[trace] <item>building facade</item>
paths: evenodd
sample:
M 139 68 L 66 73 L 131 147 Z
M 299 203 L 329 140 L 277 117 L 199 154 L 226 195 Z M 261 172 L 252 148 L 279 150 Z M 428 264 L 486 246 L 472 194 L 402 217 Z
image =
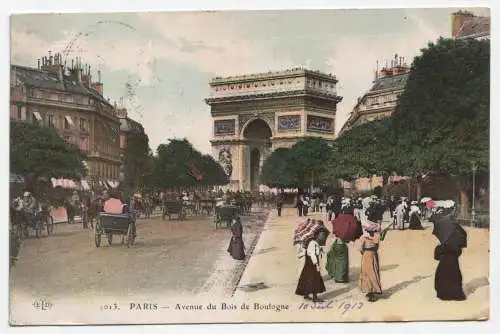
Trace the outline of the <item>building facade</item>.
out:
M 68 68 L 64 65 L 60 54 L 55 54 L 38 60 L 38 68 L 33 68 L 15 65 L 11 65 L 11 76 L 10 87 L 11 91 L 10 110 L 10 119 L 38 122 L 46 126 L 55 128 L 60 135 L 68 142 L 78 146 L 87 153 L 88 159 L 85 163 L 88 170 L 86 180 L 92 183 L 101 181 L 110 182 L 115 185 L 119 178 L 120 158 L 119 134 L 120 122 L 114 107 L 103 96 L 103 87 L 99 71 L 97 83 L 92 81 L 90 67 L 81 63 L 79 59 Z
M 400 57 L 396 54 L 390 64 L 388 63 L 381 69 L 376 71 L 372 87 L 363 96 L 359 98 L 348 119 L 344 124 L 339 135 L 351 129 L 364 123 L 391 116 L 396 105 L 398 97 L 403 91 L 411 69 L 404 61 L 404 57 Z M 343 188 L 355 191 L 372 191 L 375 187 L 383 185 L 383 177 L 374 175 L 370 178 L 358 178 L 352 182 L 343 181 Z M 389 182 L 399 181 L 406 178 L 398 176 L 391 176 Z
M 231 181 L 230 188 L 234 190 L 258 190 L 260 185 L 260 171 L 266 157 L 276 148 L 293 146 L 300 137 L 313 136 L 333 141 L 335 137 L 335 120 L 337 104 L 343 99 L 337 95 L 336 86 L 337 80 L 334 75 L 298 68 L 281 71 L 212 79 L 210 83 L 211 95 L 205 102 L 210 106 L 213 123 L 212 155 L 223 167 Z
M 145 130 L 142 124 L 128 117 L 127 108 L 117 108 L 117 116 L 120 121 L 120 156 L 121 162 L 119 178 L 121 182 L 125 181 L 127 179 L 125 173 L 125 150 L 127 146 L 127 141 L 131 133 L 145 134 Z
M 411 69 L 404 61 L 404 57 L 399 57 L 396 54 L 389 67 L 388 64 L 380 70 L 376 70 L 375 79 L 372 86 L 369 91 L 359 98 L 348 119 L 343 126 L 340 133 L 347 131 L 361 124 L 390 116 L 394 110 L 398 97 L 404 90 L 405 85 Z
M 477 16 L 472 13 L 473 12 L 461 10 L 452 14 L 451 23 L 451 34 L 453 38 L 460 39 L 490 39 L 491 30 L 490 26 L 491 22 L 491 18 L 484 16 Z

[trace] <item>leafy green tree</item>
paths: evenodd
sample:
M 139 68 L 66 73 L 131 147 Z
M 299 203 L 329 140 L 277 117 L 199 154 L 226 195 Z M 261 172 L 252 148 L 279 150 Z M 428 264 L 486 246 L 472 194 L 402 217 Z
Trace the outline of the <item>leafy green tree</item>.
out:
M 395 132 L 395 151 L 399 169 L 409 174 L 416 175 L 432 172 L 445 172 L 455 177 L 460 194 L 461 214 L 465 215 L 469 205 L 467 193 L 470 183 L 472 162 L 480 172 L 487 172 L 489 168 L 489 134 L 490 44 L 489 40 L 458 40 L 442 38 L 435 43 L 429 43 L 428 47 L 422 50 L 422 54 L 414 59 L 413 67 L 406 84 L 405 91 L 400 97 L 393 116 L 393 128 Z
M 391 118 L 385 118 L 362 124 L 344 133 L 336 139 L 333 145 L 332 154 L 328 162 L 328 174 L 330 178 L 341 178 L 350 180 L 357 177 L 371 177 L 374 175 L 382 175 L 391 173 L 394 169 L 393 156 L 391 137 Z
M 297 186 L 296 175 L 293 170 L 294 165 L 292 164 L 291 157 L 291 150 L 287 148 L 278 148 L 271 153 L 266 159 L 262 167 L 261 178 L 262 183 L 269 187 L 284 188 L 292 188 Z
M 332 153 L 332 146 L 324 139 L 313 137 L 303 137 L 291 149 L 291 154 L 290 158 L 298 185 L 302 187 L 312 186 L 311 187 L 322 185 L 329 180 L 325 180 L 325 175 L 327 171 L 327 164 L 326 164 Z
M 277 149 L 265 160 L 262 169 L 262 182 L 268 186 L 273 187 L 297 187 L 304 188 L 321 185 L 329 181 L 324 179 L 327 169 L 326 162 L 330 157 L 332 148 L 326 140 L 314 137 L 303 137 L 295 145 L 288 149 L 283 148 Z
M 211 157 L 207 155 L 203 155 L 192 146 L 187 139 L 170 139 L 168 144 L 162 144 L 157 147 L 157 155 L 154 159 L 151 181 L 157 188 L 183 188 L 191 186 L 200 185 L 210 186 L 227 184 L 229 181 L 221 166 Z
M 75 145 L 67 143 L 64 139 L 59 136 L 54 128 L 45 127 L 35 122 L 21 121 L 10 120 L 10 166 L 11 172 L 21 175 L 25 178 L 27 188 L 31 191 L 36 191 L 40 179 L 50 180 L 53 177 L 79 180 L 85 176 L 87 172 L 84 162 L 86 159 L 86 154 Z

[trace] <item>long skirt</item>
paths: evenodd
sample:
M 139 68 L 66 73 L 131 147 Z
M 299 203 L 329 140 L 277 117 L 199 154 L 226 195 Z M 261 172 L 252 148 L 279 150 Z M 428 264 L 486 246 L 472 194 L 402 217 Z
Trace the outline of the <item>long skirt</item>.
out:
M 310 256 L 306 255 L 305 260 L 304 266 L 301 273 L 296 290 L 295 294 L 302 296 L 307 296 L 311 294 L 316 294 L 321 293 L 326 291 L 325 287 L 324 282 L 320 273 L 316 268 L 311 259 Z
M 410 220 L 409 229 L 416 230 L 420 230 L 424 229 L 418 216 L 419 215 L 415 213 L 411 215 Z
M 459 265 L 458 257 L 456 253 L 448 252 L 442 252 L 445 254 L 440 254 L 439 259 L 439 263 L 435 275 L 435 284 L 434 284 L 437 296 L 440 300 L 453 300 L 460 301 L 466 299 L 462 286 L 462 276 Z
M 227 250 L 230 254 L 235 260 L 241 260 L 245 259 L 245 256 L 244 245 L 242 237 L 234 237 L 234 235 L 231 239 Z
M 402 229 L 404 229 L 404 213 L 398 212 L 396 212 L 395 216 L 397 228 Z
M 376 293 L 381 294 L 382 290 L 380 276 L 378 255 L 377 251 L 373 250 L 364 250 L 362 256 L 361 266 L 360 281 L 360 288 L 363 293 Z
M 345 283 L 349 281 L 349 269 L 348 248 L 346 244 L 342 242 L 335 241 L 330 250 L 327 254 L 327 258 L 326 269 L 331 277 L 338 283 Z

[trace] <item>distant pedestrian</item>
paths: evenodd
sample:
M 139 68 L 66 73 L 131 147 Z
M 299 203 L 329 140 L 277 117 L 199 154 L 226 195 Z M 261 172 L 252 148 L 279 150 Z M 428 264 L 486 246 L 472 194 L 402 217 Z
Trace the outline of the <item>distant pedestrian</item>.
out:
M 395 226 L 393 227 L 400 229 L 400 230 L 404 230 L 404 221 L 406 210 L 406 205 L 404 201 L 403 201 L 396 206 L 394 213 L 394 218 Z
M 361 239 L 360 251 L 362 255 L 360 279 L 360 288 L 363 293 L 365 293 L 369 302 L 373 302 L 377 300 L 376 296 L 382 293 L 378 252 L 380 237 L 380 226 L 377 224 L 371 224 L 365 228 L 367 235 L 364 235 Z
M 420 230 L 424 229 L 421 223 L 420 216 L 421 218 L 421 211 L 418 205 L 418 202 L 414 201 L 411 204 L 410 208 L 409 229 L 416 230 Z
M 298 216 L 301 217 L 303 213 L 303 195 L 297 195 L 296 203 L 297 213 L 298 211 Z
M 245 260 L 245 252 L 243 240 L 242 235 L 243 229 L 240 218 L 238 217 L 233 220 L 231 227 L 232 236 L 227 250 L 230 254 L 235 260 Z
M 303 198 L 302 211 L 303 216 L 307 216 L 310 204 L 310 200 L 308 196 L 306 196 Z
M 320 268 L 321 247 L 318 241 L 321 237 L 321 230 L 318 229 L 312 238 L 309 239 L 305 244 L 306 251 L 304 264 L 297 286 L 295 293 L 305 298 L 303 299 L 311 300 L 310 296 L 312 293 L 312 302 L 323 302 L 323 300 L 319 299 L 317 295 L 326 291 L 325 285 L 321 275 Z
M 283 205 L 283 198 L 282 194 L 278 194 L 276 200 L 276 204 L 278 216 L 281 216 L 281 213 Z

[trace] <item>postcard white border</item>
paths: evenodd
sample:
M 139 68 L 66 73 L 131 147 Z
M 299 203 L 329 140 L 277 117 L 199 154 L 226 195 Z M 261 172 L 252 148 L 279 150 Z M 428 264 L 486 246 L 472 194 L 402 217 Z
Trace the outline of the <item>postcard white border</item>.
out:
M 375 1 L 365 0 L 339 0 L 335 1 L 321 0 L 255 0 L 251 1 L 209 0 L 202 1 L 190 0 L 175 1 L 169 0 L 162 1 L 144 0 L 91 0 L 81 1 L 57 0 L 17 0 L 1 2 L 2 46 L 0 74 L 6 84 L 9 77 L 8 65 L 10 61 L 9 39 L 9 14 L 14 13 L 45 12 L 91 12 L 185 10 L 224 9 L 250 9 L 367 8 L 452 7 L 491 7 L 492 28 L 491 107 L 491 203 L 500 203 L 498 196 L 499 178 L 499 162 L 500 154 L 494 145 L 500 143 L 498 127 L 500 105 L 498 96 L 499 90 L 494 74 L 499 74 L 500 49 L 496 39 L 498 35 L 498 15 L 500 8 L 494 1 L 408 0 L 404 1 L 390 0 Z M 287 333 L 319 332 L 334 331 L 340 333 L 368 331 L 372 333 L 400 333 L 403 329 L 404 333 L 441 333 L 445 328 L 455 333 L 492 332 L 500 323 L 498 319 L 498 300 L 494 296 L 500 296 L 498 286 L 500 281 L 499 268 L 500 261 L 495 241 L 500 240 L 500 229 L 495 226 L 500 210 L 500 206 L 493 205 L 491 212 L 492 227 L 490 232 L 491 256 L 490 293 L 491 299 L 490 318 L 488 322 L 397 323 L 385 324 L 381 323 L 363 324 L 305 324 L 297 325 L 289 324 L 267 325 L 186 325 L 148 326 L 50 327 L 8 328 L 8 298 L 2 298 L 1 310 L 5 332 L 34 333 L 85 333 L 108 332 L 119 329 L 121 333 L 135 333 L 139 330 L 144 333 L 170 333 L 202 330 L 205 334 L 232 331 L 251 333 L 263 331 Z M 4 122 L 1 122 L 0 142 L 3 147 L 2 152 L 9 152 L 9 144 L 7 115 L 9 96 L 9 86 L 5 85 L 0 94 L 3 108 L 6 112 Z M 7 214 L 8 182 L 8 161 L 4 158 L 0 166 L 3 184 L 0 189 L 2 212 L 5 218 Z M 3 270 L 2 281 L 5 293 L 3 297 L 8 295 L 8 235 L 4 229 L 3 255 L 1 258 Z M 4 227 L 8 226 L 4 218 Z

